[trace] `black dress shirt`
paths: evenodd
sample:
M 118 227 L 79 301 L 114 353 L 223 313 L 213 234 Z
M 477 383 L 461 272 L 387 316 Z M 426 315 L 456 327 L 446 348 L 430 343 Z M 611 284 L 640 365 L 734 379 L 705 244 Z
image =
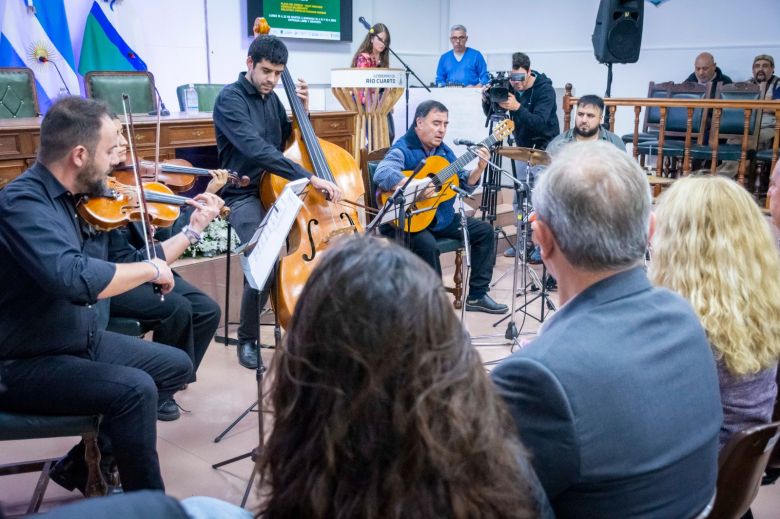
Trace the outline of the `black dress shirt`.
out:
M 108 286 L 115 273 L 115 264 L 93 257 L 86 250 L 107 250 L 107 233 L 100 233 L 85 240 L 75 206 L 75 198 L 41 163 L 36 163 L 31 168 L 0 191 L 0 327 L 0 360 L 27 358 L 42 355 L 68 354 L 87 355 L 99 328 L 98 313 L 94 305 L 100 292 Z
M 292 125 L 287 119 L 285 109 L 275 92 L 262 96 L 245 77 L 246 73 L 242 72 L 236 82 L 225 87 L 219 94 L 215 102 L 213 116 L 219 157 L 220 167 L 234 171 L 250 178 L 250 183 L 247 187 L 226 186 L 220 194 L 229 204 L 233 200 L 250 196 L 257 196 L 261 177 L 264 171 L 269 171 L 291 180 L 310 177 L 312 174 L 298 164 L 284 157 L 283 148 L 292 131 Z

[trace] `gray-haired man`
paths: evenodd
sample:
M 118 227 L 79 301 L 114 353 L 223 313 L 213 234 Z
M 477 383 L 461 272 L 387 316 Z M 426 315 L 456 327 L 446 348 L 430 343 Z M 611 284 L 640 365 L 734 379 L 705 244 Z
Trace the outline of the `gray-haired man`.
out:
M 475 49 L 465 46 L 468 40 L 467 29 L 462 25 L 453 25 L 450 31 L 450 42 L 453 48 L 440 57 L 437 68 L 436 81 L 436 86 L 480 86 L 488 83 L 489 79 L 486 62 L 482 54 Z
M 571 143 L 555 159 L 535 189 L 534 239 L 549 270 L 558 279 L 561 308 L 545 323 L 536 340 L 501 363 L 491 376 L 509 407 L 524 445 L 532 452 L 534 466 L 558 518 L 581 517 L 585 510 L 590 517 L 693 517 L 704 508 L 713 496 L 717 474 L 718 434 L 722 417 L 716 369 L 706 336 L 689 304 L 672 292 L 651 286 L 641 265 L 653 226 L 648 182 L 637 163 L 607 142 Z

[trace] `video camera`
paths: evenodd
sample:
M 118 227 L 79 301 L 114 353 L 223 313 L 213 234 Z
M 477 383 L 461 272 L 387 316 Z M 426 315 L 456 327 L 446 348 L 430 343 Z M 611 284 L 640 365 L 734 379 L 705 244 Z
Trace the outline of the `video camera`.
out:
M 509 73 L 506 71 L 497 71 L 495 74 L 489 73 L 489 77 L 488 88 L 486 92 L 490 102 L 495 104 L 503 102 L 507 100 L 509 95 L 513 90 L 510 83 Z

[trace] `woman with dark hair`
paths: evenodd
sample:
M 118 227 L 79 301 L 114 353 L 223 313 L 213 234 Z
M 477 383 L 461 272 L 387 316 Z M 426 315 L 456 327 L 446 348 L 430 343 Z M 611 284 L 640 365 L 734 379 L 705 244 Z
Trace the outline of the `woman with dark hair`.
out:
M 381 23 L 377 23 L 369 31 L 353 57 L 351 66 L 357 68 L 389 68 L 389 63 L 390 34 L 387 27 Z M 388 123 L 389 141 L 391 145 L 394 140 L 394 123 L 391 110 L 387 118 Z M 363 93 L 360 94 L 360 102 L 365 104 L 365 97 Z
M 551 517 L 549 504 L 518 440 L 510 416 L 497 396 L 465 331 L 457 319 L 440 279 L 415 255 L 387 241 L 374 238 L 356 238 L 328 252 L 311 275 L 299 299 L 283 348 L 277 352 L 271 368 L 273 382 L 270 391 L 274 425 L 259 462 L 263 503 L 259 517 Z
M 374 67 L 389 68 L 389 57 L 390 35 L 389 31 L 385 25 L 381 23 L 377 23 L 372 28 L 366 35 L 366 36 L 353 57 L 351 67 L 362 68 Z

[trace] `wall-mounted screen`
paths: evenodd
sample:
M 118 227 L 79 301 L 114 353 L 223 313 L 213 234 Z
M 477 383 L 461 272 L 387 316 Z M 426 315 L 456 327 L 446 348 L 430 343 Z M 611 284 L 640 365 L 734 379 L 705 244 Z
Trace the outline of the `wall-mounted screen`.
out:
M 285 38 L 295 38 L 338 41 L 352 41 L 352 0 L 247 0 L 247 17 L 248 35 L 252 37 L 254 20 L 258 17 L 265 17 L 271 28 L 271 34 Z

